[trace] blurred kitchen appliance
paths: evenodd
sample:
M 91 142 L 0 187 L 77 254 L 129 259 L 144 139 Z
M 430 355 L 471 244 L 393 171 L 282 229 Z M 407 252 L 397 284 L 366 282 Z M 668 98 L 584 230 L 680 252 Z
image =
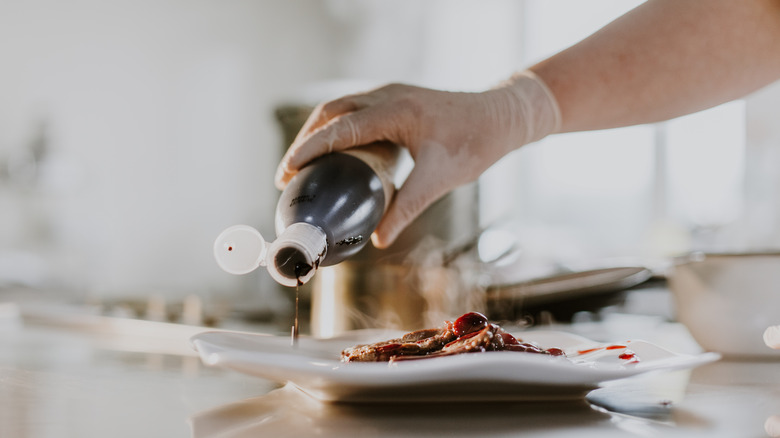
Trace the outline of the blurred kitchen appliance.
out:
M 547 311 L 555 320 L 570 320 L 578 311 L 592 311 L 620 302 L 621 292 L 643 283 L 652 277 L 652 271 L 644 267 L 628 266 L 616 266 L 612 267 L 572 272 L 558 272 L 554 274 L 520 281 L 502 283 L 496 276 L 486 291 L 487 314 L 498 320 L 521 320 Z

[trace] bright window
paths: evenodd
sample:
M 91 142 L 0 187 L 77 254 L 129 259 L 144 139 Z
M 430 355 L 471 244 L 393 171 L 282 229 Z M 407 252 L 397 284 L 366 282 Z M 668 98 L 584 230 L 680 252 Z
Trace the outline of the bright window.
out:
M 661 124 L 552 136 L 508 156 L 487 172 L 481 180 L 480 203 L 483 226 L 506 219 L 512 220 L 523 240 L 539 247 L 529 249 L 547 254 L 552 251 L 569 256 L 586 257 L 633 255 L 660 255 L 727 244 L 721 231 L 740 215 L 743 201 L 743 173 L 745 149 L 745 111 L 743 102 L 736 102 Z M 529 65 L 577 42 L 641 2 L 556 0 L 524 3 L 523 65 Z

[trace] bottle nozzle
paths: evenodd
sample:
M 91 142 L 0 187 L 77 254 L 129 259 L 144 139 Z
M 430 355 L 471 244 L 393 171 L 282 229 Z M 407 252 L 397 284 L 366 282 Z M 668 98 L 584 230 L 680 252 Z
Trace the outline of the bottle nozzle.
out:
M 327 250 L 327 236 L 319 227 L 303 222 L 292 224 L 286 228 L 270 246 L 268 250 L 268 264 L 267 268 L 272 277 L 279 283 L 285 286 L 296 286 L 308 282 L 313 276 Z
M 228 273 L 239 275 L 251 272 L 260 266 L 264 266 L 267 252 L 267 244 L 260 233 L 255 229 L 247 225 L 235 225 L 224 230 L 217 238 L 214 244 L 214 254 L 218 265 Z

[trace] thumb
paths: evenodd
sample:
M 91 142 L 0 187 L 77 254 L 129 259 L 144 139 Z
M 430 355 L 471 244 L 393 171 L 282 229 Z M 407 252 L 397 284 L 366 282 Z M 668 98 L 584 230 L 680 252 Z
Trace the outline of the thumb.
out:
M 432 179 L 429 172 L 416 165 L 402 186 L 395 195 L 385 214 L 371 237 L 375 247 L 382 249 L 389 247 L 397 238 L 399 234 L 433 203 L 444 195 L 448 191 L 439 184 L 432 183 Z

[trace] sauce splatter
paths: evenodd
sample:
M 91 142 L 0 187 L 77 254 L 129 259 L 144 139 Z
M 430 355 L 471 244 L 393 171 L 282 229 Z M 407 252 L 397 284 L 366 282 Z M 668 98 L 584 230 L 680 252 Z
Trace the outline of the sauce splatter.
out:
M 579 350 L 577 351 L 578 355 L 583 355 L 599 351 L 624 350 L 621 354 L 617 355 L 619 359 L 629 361 L 626 363 L 633 364 L 638 363 L 640 360 L 638 356 L 632 351 L 627 348 L 627 345 L 619 344 L 614 344 L 612 345 L 604 346 L 587 349 Z
M 629 350 L 625 350 L 623 353 L 618 356 L 619 358 L 620 359 L 629 361 L 629 363 L 638 363 L 639 359 L 633 351 Z

